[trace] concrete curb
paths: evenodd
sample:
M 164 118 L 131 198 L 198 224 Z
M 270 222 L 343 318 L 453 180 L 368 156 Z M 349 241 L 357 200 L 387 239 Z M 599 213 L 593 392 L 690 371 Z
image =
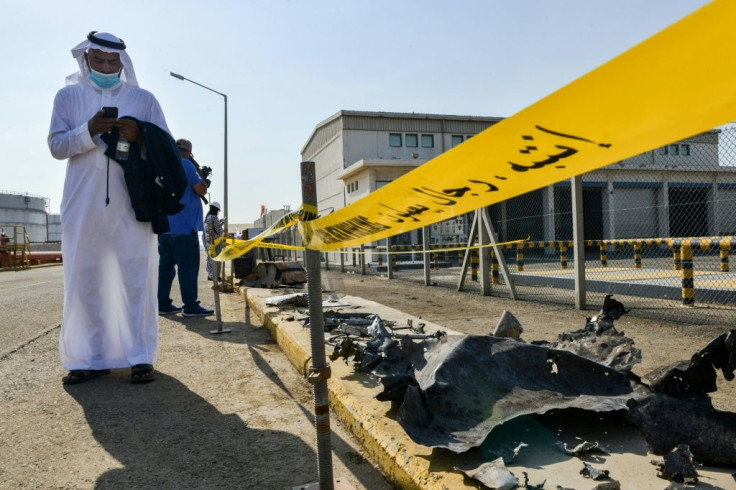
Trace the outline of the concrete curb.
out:
M 434 452 L 431 448 L 414 443 L 394 418 L 387 415 L 391 408 L 389 403 L 376 400 L 375 395 L 383 390 L 376 378 L 357 372 L 340 360 L 331 364 L 332 374 L 328 386 L 331 409 L 358 439 L 371 460 L 378 466 L 391 483 L 403 489 L 442 489 L 466 487 L 463 474 L 452 471 L 450 459 L 441 452 Z M 251 288 L 241 288 L 240 292 L 251 309 L 259 316 L 293 366 L 304 376 L 309 366 L 311 348 L 309 331 L 296 321 L 287 320 L 291 314 L 265 304 L 265 300 L 272 295 L 270 290 Z M 359 307 L 350 311 L 378 313 L 381 319 L 403 321 L 412 317 L 415 323 L 420 319 L 371 301 L 355 297 L 346 297 L 342 299 Z M 437 330 L 438 326 L 428 323 L 425 329 L 429 332 Z

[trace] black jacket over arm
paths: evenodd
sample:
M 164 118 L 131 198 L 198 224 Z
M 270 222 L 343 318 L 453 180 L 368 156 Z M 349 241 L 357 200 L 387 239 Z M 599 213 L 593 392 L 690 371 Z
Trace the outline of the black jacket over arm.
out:
M 180 154 L 175 142 L 169 133 L 152 123 L 141 121 L 126 115 L 125 119 L 135 120 L 145 147 L 145 160 L 139 146 L 131 141 L 128 159 L 123 161 L 115 159 L 115 149 L 119 136 L 117 131 L 102 134 L 101 138 L 108 146 L 105 155 L 119 163 L 124 169 L 124 177 L 137 221 L 151 222 L 154 233 L 163 233 L 169 231 L 168 215 L 176 214 L 184 208 L 180 201 L 188 184 L 182 167 Z

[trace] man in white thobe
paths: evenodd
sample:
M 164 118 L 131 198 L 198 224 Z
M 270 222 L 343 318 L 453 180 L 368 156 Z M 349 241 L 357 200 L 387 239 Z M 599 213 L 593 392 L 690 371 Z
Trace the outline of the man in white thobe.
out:
M 100 138 L 101 133 L 118 130 L 121 137 L 133 142 L 141 141 L 135 121 L 119 118 L 125 116 L 152 123 L 169 132 L 163 113 L 157 100 L 151 93 L 138 87 L 133 67 L 122 40 L 110 34 L 92 31 L 84 41 L 71 50 L 80 70 L 67 78 L 67 85 L 56 94 L 48 139 L 51 154 L 57 159 L 68 159 L 61 206 L 62 246 L 64 277 L 64 309 L 60 340 L 61 364 L 70 371 L 63 379 L 64 384 L 78 384 L 109 373 L 111 368 L 131 368 L 131 382 L 153 381 L 158 337 L 158 309 L 157 298 L 158 264 L 157 242 L 150 223 L 136 221 L 121 165 L 105 156 L 106 145 Z M 118 107 L 118 117 L 105 117 L 102 107 Z

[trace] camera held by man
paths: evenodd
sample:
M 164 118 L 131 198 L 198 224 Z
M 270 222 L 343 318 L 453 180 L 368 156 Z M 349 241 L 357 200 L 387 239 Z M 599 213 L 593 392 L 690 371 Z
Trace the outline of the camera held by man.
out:
M 190 160 L 195 166 L 200 176 L 205 182 L 208 188 L 210 187 L 211 183 L 210 176 L 212 173 L 212 168 L 208 166 L 203 166 L 194 160 L 193 156 L 190 156 Z

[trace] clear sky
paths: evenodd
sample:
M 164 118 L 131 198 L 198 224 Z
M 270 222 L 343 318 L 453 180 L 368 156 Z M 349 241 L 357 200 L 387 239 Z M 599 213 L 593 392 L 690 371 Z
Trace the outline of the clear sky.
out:
M 0 78 L 1 191 L 25 192 L 50 198 L 50 211 L 58 214 L 66 163 L 51 158 L 46 142 L 54 95 L 77 66 L 69 51 L 92 30 L 112 32 L 125 40 L 141 86 L 153 92 L 161 104 L 174 137 L 191 139 L 196 161 L 214 168 L 211 200 L 223 201 L 224 98 L 168 74 L 173 71 L 228 95 L 228 144 L 229 216 L 231 223 L 251 222 L 258 217 L 260 204 L 274 210 L 289 204 L 294 210 L 301 202 L 299 153 L 317 124 L 340 110 L 354 110 L 508 117 L 623 52 L 708 2 L 701 0 L 329 0 L 202 0 L 127 0 L 123 2 L 93 2 L 46 0 L 0 0 L 0 51 L 4 74 Z M 677 60 L 672 60 L 675 77 Z

